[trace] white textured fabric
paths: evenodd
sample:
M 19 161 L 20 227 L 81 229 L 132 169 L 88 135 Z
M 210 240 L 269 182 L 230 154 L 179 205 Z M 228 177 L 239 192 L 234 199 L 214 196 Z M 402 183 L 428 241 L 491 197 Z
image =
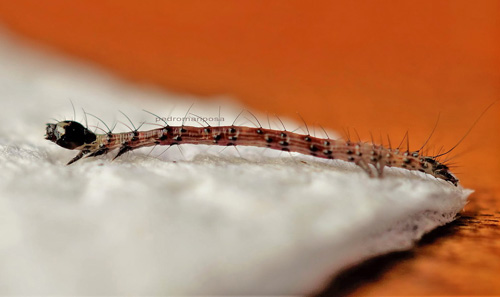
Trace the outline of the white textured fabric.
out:
M 170 94 L 148 87 L 130 85 L 94 68 L 28 49 L 4 35 L 0 40 L 0 90 L 2 106 L 0 115 L 0 294 L 138 294 L 142 295 L 219 294 L 307 294 L 318 290 L 338 271 L 370 257 L 391 251 L 408 249 L 426 232 L 453 219 L 463 207 L 470 192 L 429 176 L 397 169 L 387 169 L 385 179 L 371 179 L 362 171 L 351 164 L 321 161 L 308 157 L 250 148 L 226 148 L 184 145 L 181 150 L 157 148 L 149 155 L 149 149 L 131 152 L 112 162 L 113 155 L 83 160 L 69 166 L 64 166 L 75 154 L 43 139 L 45 123 L 74 117 L 69 98 L 76 104 L 78 120 L 83 120 L 81 107 L 111 123 L 117 118 L 127 123 L 117 110 L 122 110 L 135 122 L 153 119 L 141 109 L 167 115 L 178 101 L 188 105 L 196 98 Z M 233 121 L 236 109 L 218 101 L 212 104 L 197 103 L 192 112 L 214 116 L 220 103 L 227 123 Z M 185 106 L 173 110 L 178 116 L 186 111 Z M 95 125 L 98 121 L 90 116 L 89 124 Z

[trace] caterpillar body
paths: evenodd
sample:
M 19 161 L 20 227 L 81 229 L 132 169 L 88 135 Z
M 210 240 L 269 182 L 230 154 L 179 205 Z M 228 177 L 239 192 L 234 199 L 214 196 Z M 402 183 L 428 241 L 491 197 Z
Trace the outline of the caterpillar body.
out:
M 382 177 L 384 167 L 394 167 L 423 172 L 451 183 L 457 187 L 459 181 L 450 171 L 447 165 L 437 160 L 439 156 L 426 156 L 417 151 L 394 149 L 368 142 L 353 142 L 349 140 L 324 138 L 281 130 L 267 129 L 262 127 L 230 126 L 207 127 L 181 126 L 171 126 L 167 124 L 161 128 L 145 131 L 135 131 L 120 133 L 113 133 L 97 134 L 75 121 L 66 120 L 55 123 L 48 123 L 46 127 L 46 139 L 51 141 L 64 148 L 72 150 L 79 150 L 78 155 L 68 162 L 68 166 L 84 157 L 93 157 L 106 154 L 113 150 L 119 149 L 114 159 L 129 151 L 143 147 L 162 145 L 168 146 L 184 144 L 197 144 L 227 146 L 250 146 L 261 147 L 290 152 L 295 152 L 320 158 L 340 160 L 353 163 L 360 167 L 371 177 Z

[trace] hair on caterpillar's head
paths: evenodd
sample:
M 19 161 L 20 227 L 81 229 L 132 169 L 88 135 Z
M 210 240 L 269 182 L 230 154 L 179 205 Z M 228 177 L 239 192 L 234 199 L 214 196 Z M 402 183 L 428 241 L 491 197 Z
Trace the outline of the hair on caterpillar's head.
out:
M 76 149 L 86 144 L 90 144 L 96 140 L 96 135 L 92 132 L 79 123 L 75 121 L 62 121 L 55 124 L 51 123 L 47 123 L 45 139 L 49 140 L 64 148 L 72 150 Z

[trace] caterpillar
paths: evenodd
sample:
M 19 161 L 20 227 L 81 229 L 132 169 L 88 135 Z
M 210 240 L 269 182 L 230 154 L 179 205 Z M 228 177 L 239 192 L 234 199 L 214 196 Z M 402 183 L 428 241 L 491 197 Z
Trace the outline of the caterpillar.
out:
M 373 143 L 359 141 L 355 142 L 348 139 L 335 139 L 316 137 L 311 135 L 279 130 L 263 128 L 260 124 L 256 127 L 251 127 L 232 125 L 214 127 L 210 125 L 199 127 L 185 125 L 177 126 L 171 126 L 166 121 L 162 127 L 146 131 L 139 131 L 135 128 L 130 132 L 96 134 L 78 122 L 71 120 L 66 120 L 55 123 L 47 123 L 45 139 L 49 140 L 66 149 L 80 151 L 77 155 L 66 164 L 70 165 L 84 157 L 94 157 L 106 154 L 116 149 L 119 150 L 113 160 L 130 151 L 143 147 L 156 146 L 169 146 L 185 144 L 229 146 L 248 146 L 261 147 L 289 152 L 294 152 L 319 158 L 340 160 L 353 163 L 362 169 L 371 177 L 383 177 L 383 171 L 385 167 L 395 167 L 413 171 L 420 171 L 458 186 L 459 181 L 450 171 L 449 167 L 443 162 L 438 161 L 438 158 L 450 152 L 432 156 L 427 156 L 421 153 L 421 149 L 415 151 L 396 149 Z

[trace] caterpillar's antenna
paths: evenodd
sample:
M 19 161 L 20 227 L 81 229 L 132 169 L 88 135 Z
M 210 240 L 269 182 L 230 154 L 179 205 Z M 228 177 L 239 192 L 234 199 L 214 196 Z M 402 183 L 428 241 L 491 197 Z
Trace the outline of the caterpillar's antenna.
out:
M 461 139 L 450 149 L 444 153 L 443 153 L 433 156 L 433 158 L 436 158 L 447 154 L 454 150 L 469 134 L 479 121 L 490 108 L 500 100 L 496 100 L 487 106 L 473 123 L 472 125 Z

